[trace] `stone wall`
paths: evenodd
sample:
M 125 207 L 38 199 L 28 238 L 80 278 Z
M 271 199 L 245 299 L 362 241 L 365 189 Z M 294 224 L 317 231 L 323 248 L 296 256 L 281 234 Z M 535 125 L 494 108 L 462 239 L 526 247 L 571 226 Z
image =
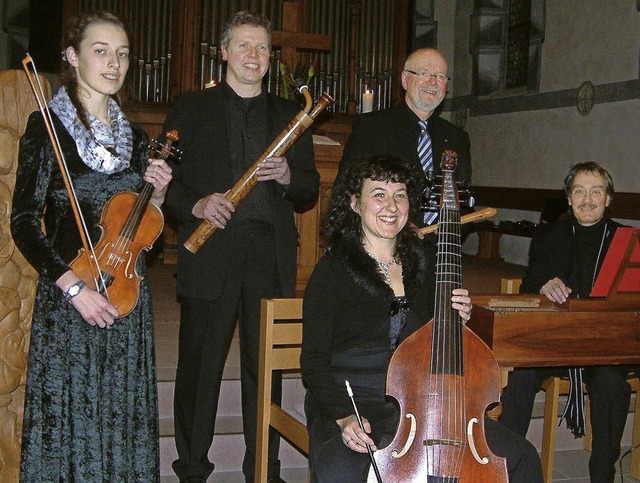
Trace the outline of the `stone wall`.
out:
M 475 13 L 473 0 L 436 0 L 435 18 L 438 23 L 438 47 L 454 60 L 449 67 L 452 75 L 444 116 L 462 124 L 470 135 L 474 185 L 483 186 L 559 189 L 571 165 L 585 161 L 597 161 L 611 171 L 618 192 L 640 193 L 640 115 L 640 65 L 640 4 L 635 0 L 604 2 L 597 0 L 534 1 L 544 21 L 544 39 L 540 48 L 539 87 L 535 90 L 524 88 L 503 91 L 487 96 L 473 96 L 471 39 L 473 34 L 470 20 Z M 529 240 L 503 236 L 500 253 L 507 261 L 526 264 Z M 540 212 L 502 211 L 495 219 L 538 221 Z M 483 9 L 504 10 L 507 0 L 482 1 Z M 579 100 L 586 96 L 593 108 L 585 114 L 578 111 Z M 590 85 L 579 89 L 587 81 Z

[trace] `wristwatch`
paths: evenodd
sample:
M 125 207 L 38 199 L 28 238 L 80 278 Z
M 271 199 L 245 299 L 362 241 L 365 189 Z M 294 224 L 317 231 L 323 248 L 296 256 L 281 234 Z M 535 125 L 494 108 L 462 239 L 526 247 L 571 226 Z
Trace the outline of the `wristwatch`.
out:
M 80 280 L 79 281 L 71 285 L 64 294 L 64 296 L 65 300 L 69 302 L 70 301 L 81 292 L 86 285 L 85 281 Z

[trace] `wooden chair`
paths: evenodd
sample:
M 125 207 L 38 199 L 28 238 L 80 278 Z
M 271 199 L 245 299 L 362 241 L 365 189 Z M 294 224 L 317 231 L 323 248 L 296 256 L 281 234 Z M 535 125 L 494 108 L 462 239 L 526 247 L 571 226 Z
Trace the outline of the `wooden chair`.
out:
M 554 460 L 554 454 L 558 423 L 559 395 L 567 395 L 569 391 L 569 380 L 558 377 L 550 377 L 543 382 L 542 389 L 545 393 L 545 401 L 541 458 L 543 468 L 544 482 L 552 482 Z M 632 447 L 636 447 L 640 442 L 640 386 L 640 379 L 636 376 L 629 376 L 628 381 L 631 387 L 631 391 L 636 393 L 632 439 Z M 590 408 L 588 394 L 585 386 L 587 419 L 586 433 L 583 439 L 583 448 L 591 452 L 592 432 L 590 420 Z M 636 449 L 631 455 L 630 470 L 629 474 L 635 478 L 640 480 L 640 455 Z
M 309 440 L 306 426 L 271 400 L 272 371 L 282 370 L 283 371 L 300 372 L 300 358 L 302 339 L 302 299 L 261 299 L 261 327 L 259 365 L 256 464 L 256 481 L 262 482 L 267 481 L 269 427 L 272 427 L 303 454 L 308 455 L 309 447 Z
M 569 395 L 569 380 L 561 377 L 550 377 L 543 382 L 541 389 L 545 394 L 544 414 L 542 440 L 541 459 L 545 483 L 552 483 L 556 439 L 558 423 L 559 395 Z M 631 391 L 636 393 L 635 408 L 632 442 L 632 448 L 640 444 L 640 405 L 640 379 L 635 375 L 629 377 L 628 381 L 631 387 Z M 583 446 L 586 450 L 591 451 L 592 432 L 590 421 L 590 408 L 588 394 L 585 386 L 587 419 L 586 433 L 583 439 Z M 522 279 L 501 279 L 501 293 L 513 294 L 518 293 Z M 631 454 L 630 475 L 640 480 L 640 450 L 636 450 Z

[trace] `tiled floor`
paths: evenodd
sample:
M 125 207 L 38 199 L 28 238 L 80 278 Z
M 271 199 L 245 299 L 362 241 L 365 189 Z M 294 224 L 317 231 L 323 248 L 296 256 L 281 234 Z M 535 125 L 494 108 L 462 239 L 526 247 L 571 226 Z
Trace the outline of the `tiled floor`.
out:
M 152 263 L 149 275 L 153 295 L 158 375 L 159 381 L 169 381 L 173 379 L 177 360 L 177 334 L 179 311 L 175 296 L 175 265 L 163 265 L 161 260 L 157 259 Z M 480 261 L 465 257 L 464 268 L 464 284 L 473 293 L 499 293 L 501 277 L 514 278 L 522 277 L 524 271 L 523 267 L 496 262 Z M 582 450 L 556 451 L 553 482 L 581 483 L 590 481 L 588 475 L 588 464 L 589 452 Z M 283 478 L 290 483 L 307 483 L 307 475 L 304 469 L 291 469 L 282 472 Z M 214 474 L 207 481 L 219 483 L 241 483 L 245 481 L 240 473 Z M 619 468 L 616 481 L 633 482 L 639 481 L 628 475 L 630 457 L 626 457 L 623 465 L 624 479 L 621 480 Z M 179 481 L 174 476 L 162 476 L 162 483 L 175 483 Z M 230 360 L 228 365 L 235 366 L 234 361 Z

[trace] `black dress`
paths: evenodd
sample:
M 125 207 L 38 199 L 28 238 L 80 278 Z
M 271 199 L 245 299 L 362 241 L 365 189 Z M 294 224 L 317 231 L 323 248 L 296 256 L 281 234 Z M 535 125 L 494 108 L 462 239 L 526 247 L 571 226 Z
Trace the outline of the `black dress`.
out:
M 395 347 L 432 318 L 434 298 L 434 253 L 424 248 L 416 239 L 402 261 L 403 280 L 406 298 L 401 303 L 377 271 L 376 264 L 361 247 L 342 246 L 320 259 L 307 285 L 304 297 L 303 336 L 301 363 L 303 378 L 308 389 L 305 400 L 305 410 L 309 435 L 309 456 L 312 482 L 348 481 L 353 482 L 366 482 L 369 468 L 368 454 L 352 451 L 343 442 L 341 430 L 336 421 L 351 415 L 354 411 L 345 387 L 345 379 L 349 380 L 360 414 L 371 423 L 371 437 L 382 449 L 392 440 L 398 421 L 398 411 L 385 395 L 386 374 Z M 485 417 L 485 435 L 490 448 L 497 455 L 506 457 L 510 481 L 521 483 L 539 483 L 543 480 L 540 460 L 533 445 L 498 423 Z
M 39 274 L 31 331 L 22 440 L 21 481 L 159 481 L 159 467 L 157 393 L 155 371 L 150 292 L 146 279 L 141 282 L 138 304 L 129 316 L 117 320 L 108 330 L 90 326 L 64 298 L 55 281 L 69 269 L 68 263 L 74 259 L 81 243 L 61 175 L 39 113 L 31 115 L 20 145 L 19 162 L 13 202 L 12 233 L 16 245 Z M 58 120 L 54 118 L 56 127 L 80 204 L 94 244 L 99 238 L 98 224 L 105 201 L 120 191 L 140 191 L 147 158 L 147 138 L 143 131 L 133 125 L 133 154 L 130 167 L 119 173 L 109 175 L 91 170 L 80 160 L 73 140 Z M 141 255 L 137 269 L 144 276 L 147 264 Z M 45 233 L 40 228 L 44 217 Z

